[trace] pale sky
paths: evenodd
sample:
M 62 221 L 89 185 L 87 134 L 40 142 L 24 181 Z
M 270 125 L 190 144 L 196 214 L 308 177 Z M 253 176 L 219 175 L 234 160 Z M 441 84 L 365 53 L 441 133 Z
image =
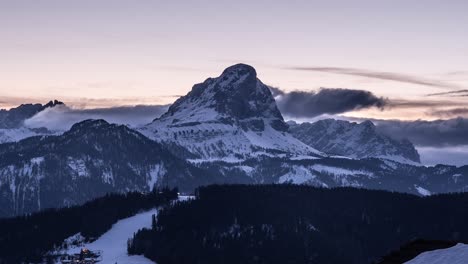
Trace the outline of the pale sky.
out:
M 468 0 L 377 1 L 373 0 L 359 1 L 178 1 L 82 0 L 30 0 L 0 0 L 0 108 L 6 108 L 23 103 L 58 99 L 76 107 L 103 107 L 140 104 L 166 104 L 187 93 L 194 84 L 219 75 L 223 69 L 235 63 L 242 62 L 255 66 L 259 78 L 265 83 L 288 91 L 297 90 L 312 91 L 321 87 L 369 90 L 378 96 L 394 99 L 442 102 L 436 106 L 414 107 L 380 110 L 372 109 L 346 114 L 356 117 L 412 119 L 435 119 L 428 112 L 466 106 L 468 97 L 440 96 L 427 98 L 426 94 L 468 89 Z M 333 68 L 376 73 L 372 77 L 362 75 L 291 69 L 300 67 L 317 68 Z M 436 85 L 425 85 L 374 77 L 382 73 L 409 77 Z

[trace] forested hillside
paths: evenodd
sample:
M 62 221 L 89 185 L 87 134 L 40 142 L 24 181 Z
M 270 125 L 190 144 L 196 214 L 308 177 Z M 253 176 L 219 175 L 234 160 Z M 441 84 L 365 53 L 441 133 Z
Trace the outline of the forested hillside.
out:
M 60 246 L 65 239 L 75 234 L 79 233 L 87 239 L 91 240 L 98 237 L 109 229 L 116 222 L 120 219 L 128 217 L 135 214 L 140 211 L 163 205 L 177 198 L 177 190 L 164 189 L 160 190 L 155 189 L 153 192 L 145 194 L 134 192 L 123 194 L 109 194 L 80 206 L 58 209 L 51 209 L 35 213 L 31 215 L 12 218 L 0 219 L 0 263 L 11 263 L 34 262 L 41 261 L 44 255 L 55 247 Z
M 298 185 L 215 185 L 197 189 L 195 200 L 180 203 L 164 210 L 159 214 L 151 230 L 143 230 L 137 233 L 129 245 L 129 253 L 142 254 L 160 264 L 228 263 L 344 263 L 355 264 L 372 263 L 406 243 L 416 239 L 468 240 L 468 226 L 465 221 L 468 217 L 468 194 L 451 194 L 422 197 L 406 194 L 348 188 L 325 189 Z

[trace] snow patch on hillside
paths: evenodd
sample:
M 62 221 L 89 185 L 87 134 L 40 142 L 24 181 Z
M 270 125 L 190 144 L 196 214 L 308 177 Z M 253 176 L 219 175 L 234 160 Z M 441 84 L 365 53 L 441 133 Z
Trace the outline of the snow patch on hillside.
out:
M 415 258 L 405 263 L 406 264 L 466 264 L 468 260 L 468 245 L 460 243 L 450 248 L 429 251 L 422 253 Z
M 378 158 L 385 160 L 388 160 L 404 164 L 406 164 L 414 166 L 424 166 L 424 165 L 418 162 L 413 161 L 404 157 L 396 155 L 380 155 L 375 157 Z
M 22 139 L 30 137 L 40 135 L 34 131 L 27 128 L 21 127 L 23 128 L 9 129 L 0 129 L 0 143 L 15 142 L 22 140 Z
M 187 159 L 190 163 L 198 165 L 201 164 L 205 163 L 218 162 L 223 162 L 233 164 L 239 163 L 243 161 L 245 161 L 244 160 L 233 157 L 229 156 L 231 157 L 215 158 L 197 159 Z
M 83 247 L 93 251 L 102 250 L 102 263 L 111 264 L 115 263 L 122 264 L 153 264 L 154 262 L 142 256 L 129 256 L 127 253 L 127 240 L 132 237 L 135 232 L 143 228 L 151 228 L 151 217 L 153 214 L 157 214 L 157 209 L 153 209 L 119 221 L 113 225 L 111 229 L 93 242 L 84 244 L 85 245 L 68 248 L 65 253 L 70 254 L 79 253 Z M 67 241 L 72 238 L 65 240 Z
M 163 177 L 167 172 L 167 171 L 164 166 L 165 165 L 158 164 L 157 165 L 151 166 L 150 165 L 150 170 L 148 174 L 147 181 L 148 186 L 150 190 L 152 190 L 159 179 Z
M 298 166 L 292 166 L 291 171 L 283 175 L 279 178 L 279 183 L 285 183 L 302 184 L 306 183 L 314 179 L 315 179 L 316 176 L 311 173 L 311 171 L 304 167 Z
M 350 170 L 348 169 L 335 167 L 322 165 L 313 165 L 311 168 L 316 171 L 324 173 L 326 173 L 334 175 L 364 175 L 368 177 L 368 178 L 372 178 L 375 177 L 373 173 L 367 171 L 359 170 Z
M 317 157 L 302 155 L 296 155 L 298 156 L 294 156 L 289 159 L 292 160 L 315 160 L 320 158 Z
M 456 183 L 457 183 L 459 179 L 462 175 L 463 174 L 454 174 L 452 177 L 453 181 Z
M 431 194 L 432 193 L 428 190 L 424 188 L 417 185 L 414 186 L 418 193 L 423 196 L 430 196 Z

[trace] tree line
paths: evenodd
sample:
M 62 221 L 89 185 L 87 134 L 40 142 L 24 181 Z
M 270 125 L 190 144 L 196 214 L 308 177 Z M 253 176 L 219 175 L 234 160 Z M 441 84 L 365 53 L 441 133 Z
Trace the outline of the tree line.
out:
M 196 192 L 196 199 L 186 202 L 180 202 L 159 212 L 158 216 L 154 219 L 152 228 L 140 230 L 128 243 L 128 253 L 133 254 L 142 254 L 160 264 L 233 264 L 244 263 L 248 264 L 323 263 L 331 264 L 336 263 L 360 264 L 378 262 L 382 257 L 397 249 L 404 244 L 417 239 L 468 241 L 468 194 L 464 193 L 437 195 L 425 197 L 393 192 L 350 188 L 340 188 L 328 189 L 297 185 L 276 185 L 216 185 L 198 188 Z
M 29 215 L 0 219 L 0 263 L 29 263 L 40 262 L 45 254 L 49 251 L 61 245 L 63 240 L 75 234 L 79 233 L 88 240 L 92 240 L 98 237 L 110 229 L 112 225 L 120 219 L 132 216 L 140 211 L 164 205 L 178 197 L 177 193 L 177 189 L 166 189 L 155 189 L 149 193 L 132 192 L 123 194 L 112 193 L 79 206 L 57 209 L 49 209 Z

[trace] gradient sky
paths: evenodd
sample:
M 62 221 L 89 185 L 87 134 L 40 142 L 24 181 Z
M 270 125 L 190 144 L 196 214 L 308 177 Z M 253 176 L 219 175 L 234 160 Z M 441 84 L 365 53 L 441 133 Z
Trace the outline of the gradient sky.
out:
M 55 98 L 77 107 L 103 107 L 140 104 L 165 104 L 188 92 L 193 84 L 218 75 L 228 66 L 242 61 L 255 67 L 261 81 L 287 91 L 298 90 L 312 91 L 322 87 L 336 87 L 368 90 L 377 95 L 394 99 L 437 102 L 437 106 L 399 107 L 383 111 L 375 109 L 346 113 L 355 117 L 414 119 L 436 119 L 430 113 L 434 111 L 466 106 L 468 97 L 440 96 L 425 96 L 429 94 L 468 88 L 468 0 L 382 1 L 204 1 L 182 1 L 78 0 L 72 1 L 52 0 L 0 0 L 0 108 L 6 108 L 27 102 L 43 102 Z M 360 75 L 295 69 L 299 67 L 319 69 L 323 67 L 375 73 L 388 73 L 434 84 L 425 85 Z

